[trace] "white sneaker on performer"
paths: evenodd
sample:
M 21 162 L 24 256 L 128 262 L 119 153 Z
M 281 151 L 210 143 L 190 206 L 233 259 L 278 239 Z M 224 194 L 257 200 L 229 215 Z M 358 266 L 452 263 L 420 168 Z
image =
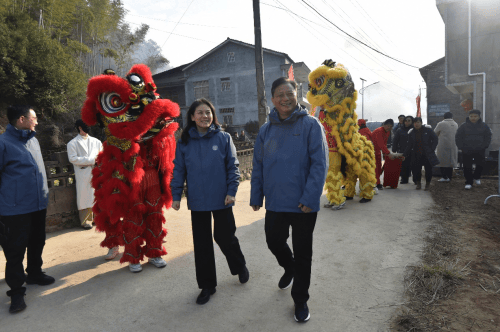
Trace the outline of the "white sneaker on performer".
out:
M 374 187 L 374 194 L 377 195 L 379 194 L 379 191 L 377 187 Z
M 153 258 L 149 258 L 148 261 L 151 264 L 157 267 L 158 268 L 162 268 L 166 266 L 167 264 L 165 260 L 164 260 L 160 257 L 157 257 Z
M 439 182 L 450 182 L 450 179 L 449 179 L 442 178 L 437 181 Z
M 108 252 L 106 256 L 105 254 L 105 259 L 107 260 L 111 260 L 115 258 L 119 253 L 119 247 L 118 246 L 111 248 Z
M 468 190 L 470 190 L 472 187 L 472 185 L 468 184 L 466 186 L 465 184 L 465 189 Z
M 140 272 L 142 271 L 142 267 L 140 263 L 136 264 L 129 264 L 129 270 L 134 273 Z
M 481 183 L 480 179 L 476 179 L 478 180 L 474 180 L 475 184 L 477 185 L 481 185 Z

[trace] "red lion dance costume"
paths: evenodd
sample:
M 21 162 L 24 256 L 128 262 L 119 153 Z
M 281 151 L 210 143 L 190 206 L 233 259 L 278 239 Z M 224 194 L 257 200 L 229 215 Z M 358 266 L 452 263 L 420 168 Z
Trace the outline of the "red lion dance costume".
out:
M 179 125 L 171 120 L 179 115 L 179 106 L 167 99 L 159 99 L 149 68 L 141 64 L 132 67 L 125 79 L 116 76 L 112 70 L 106 70 L 105 74 L 94 77 L 89 81 L 86 100 L 82 110 L 82 120 L 89 125 L 99 124 L 104 127 L 106 138 L 102 151 L 97 158 L 93 172 L 92 185 L 95 189 L 95 202 L 93 209 L 97 231 L 105 232 L 106 236 L 100 246 L 110 248 L 124 245 L 124 253 L 120 261 L 138 265 L 144 257 L 153 258 L 167 254 L 162 242 L 168 231 L 161 225 L 166 222 L 162 212 L 163 207 L 169 208 L 172 203 L 170 185 L 176 148 L 174 134 Z

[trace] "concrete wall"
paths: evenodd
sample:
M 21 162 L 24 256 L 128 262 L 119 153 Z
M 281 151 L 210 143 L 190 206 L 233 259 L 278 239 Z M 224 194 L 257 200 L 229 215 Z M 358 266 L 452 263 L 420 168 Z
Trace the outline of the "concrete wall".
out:
M 500 11 L 498 1 L 491 1 L 473 0 L 471 14 L 472 26 L 471 73 L 486 72 L 486 109 L 485 122 L 492 128 L 493 138 L 489 150 L 498 150 L 500 146 Z M 483 110 L 483 83 L 482 76 L 468 76 L 468 1 L 455 1 L 440 5 L 438 0 L 438 8 L 445 24 L 446 38 L 445 44 L 446 52 L 446 80 L 451 89 L 465 97 L 472 96 L 475 109 Z
M 233 119 L 233 127 L 240 129 L 249 121 L 258 121 L 258 113 L 255 62 L 255 52 L 253 48 L 248 47 L 234 43 L 228 43 L 204 59 L 185 70 L 186 80 L 186 104 L 190 105 L 194 100 L 194 91 L 193 82 L 209 80 L 209 98 L 216 108 L 218 120 L 222 123 L 224 114 L 219 113 L 221 108 L 234 108 Z M 264 60 L 266 95 L 268 105 L 272 110 L 271 93 L 271 86 L 273 81 L 283 75 L 280 66 L 287 62 L 285 57 L 264 52 Z M 231 83 L 231 91 L 221 91 L 221 78 L 229 78 Z M 228 62 L 227 52 L 235 52 L 235 62 Z M 184 120 L 186 111 L 183 113 Z
M 461 98 L 459 94 L 455 94 L 446 88 L 445 83 L 445 58 L 443 58 L 419 70 L 427 85 L 426 93 L 427 101 L 427 124 L 431 125 L 434 129 L 436 127 L 437 123 L 443 120 L 443 114 L 438 114 L 429 112 L 433 110 L 433 106 L 445 104 L 449 104 L 449 111 L 453 113 L 454 119 L 459 125 L 465 121 L 467 115 L 462 106 L 460 106 Z

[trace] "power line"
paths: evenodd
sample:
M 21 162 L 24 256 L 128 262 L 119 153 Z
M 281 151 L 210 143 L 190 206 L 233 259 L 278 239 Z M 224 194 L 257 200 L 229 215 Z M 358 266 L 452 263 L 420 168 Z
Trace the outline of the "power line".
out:
M 184 16 L 190 7 L 191 5 L 194 1 L 195 0 L 192 0 L 188 6 L 179 20 L 174 27 L 172 31 L 176 31 L 175 30 L 177 26 Z M 163 48 L 163 47 L 169 39 L 172 34 L 173 33 L 170 33 L 163 45 L 160 47 Z
M 169 33 L 173 35 L 191 39 L 207 42 L 212 43 L 218 43 L 214 41 L 210 41 L 198 38 L 192 37 L 174 33 L 171 31 L 167 31 L 149 27 L 149 29 L 150 29 L 162 32 Z M 147 24 L 142 22 L 138 23 L 127 21 L 123 21 L 129 24 L 139 25 L 143 24 Z
M 320 16 L 345 34 L 354 40 L 369 48 L 378 53 L 393 60 L 401 63 L 411 67 L 419 69 L 419 67 L 415 66 L 409 64 L 394 58 L 370 46 L 356 38 L 351 35 L 333 23 L 320 13 L 313 7 L 304 0 L 301 1 L 303 2 L 312 9 Z
M 176 22 L 179 24 L 197 26 L 206 27 L 215 28 L 234 29 L 235 27 L 214 26 L 208 25 L 194 24 L 192 23 Z M 167 22 L 173 23 L 177 21 L 173 21 L 167 20 L 154 18 L 137 15 L 132 14 L 128 14 L 128 15 L 137 17 L 144 18 L 149 20 L 153 20 Z

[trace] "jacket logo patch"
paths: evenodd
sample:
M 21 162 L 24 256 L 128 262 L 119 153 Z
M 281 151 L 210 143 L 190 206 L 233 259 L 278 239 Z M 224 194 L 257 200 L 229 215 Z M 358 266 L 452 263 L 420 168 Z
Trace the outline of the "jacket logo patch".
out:
M 218 150 L 218 146 L 216 145 L 215 145 L 211 148 L 215 151 L 217 151 Z

